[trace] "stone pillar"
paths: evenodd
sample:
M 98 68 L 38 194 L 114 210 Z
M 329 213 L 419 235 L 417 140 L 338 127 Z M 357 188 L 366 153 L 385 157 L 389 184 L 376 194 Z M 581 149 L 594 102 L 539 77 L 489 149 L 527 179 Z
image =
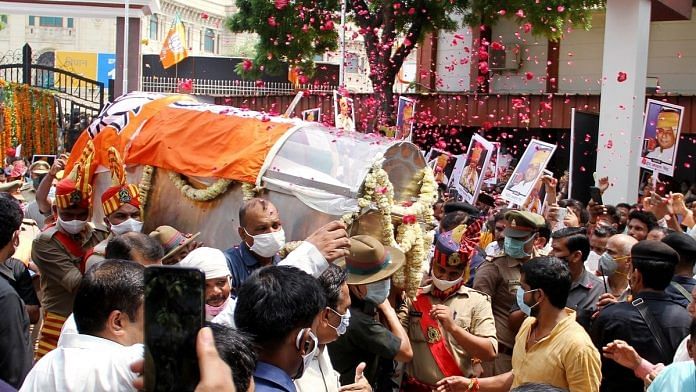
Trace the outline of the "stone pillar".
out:
M 596 169 L 599 176 L 609 176 L 612 185 L 602 198 L 606 204 L 615 204 L 621 202 L 636 203 L 639 181 L 639 170 L 638 163 L 642 131 L 645 96 L 651 11 L 651 0 L 608 0 L 606 8 L 606 20 L 604 41 L 601 98 L 597 162 Z M 625 72 L 627 77 L 622 83 L 618 79 L 619 72 Z
M 128 62 L 128 87 L 129 91 L 136 91 L 140 89 L 142 60 L 141 45 L 141 22 L 140 18 L 129 18 Z M 116 75 L 114 87 L 114 97 L 120 97 L 124 92 L 122 91 L 123 83 L 122 81 L 124 60 L 123 54 L 124 38 L 124 17 L 117 17 L 116 42 Z

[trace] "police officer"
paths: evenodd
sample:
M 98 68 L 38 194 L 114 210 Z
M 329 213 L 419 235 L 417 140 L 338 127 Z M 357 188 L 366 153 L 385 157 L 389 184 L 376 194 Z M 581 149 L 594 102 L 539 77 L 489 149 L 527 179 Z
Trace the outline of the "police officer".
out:
M 475 221 L 469 226 L 462 225 L 449 232 L 444 233 L 438 237 L 430 273 L 432 282 L 421 289 L 415 300 L 407 299 L 405 304 L 400 307 L 399 316 L 402 324 L 408 333 L 414 355 L 412 361 L 405 366 L 407 375 L 402 385 L 402 391 L 409 392 L 431 391 L 436 388 L 435 384 L 444 377 L 459 375 L 467 377 L 480 377 L 482 372 L 480 361 L 493 359 L 497 351 L 496 331 L 489 296 L 465 286 L 469 269 L 468 266 L 475 253 L 481 226 L 480 221 Z
M 545 219 L 540 215 L 526 211 L 510 211 L 505 214 L 505 218 L 508 224 L 504 232 L 503 255 L 486 260 L 477 270 L 473 288 L 491 296 L 492 306 L 498 341 L 498 357 L 491 363 L 485 363 L 484 368 L 486 375 L 498 375 L 512 370 L 511 359 L 516 332 L 524 318 L 524 314 L 519 311 L 519 320 L 509 319 L 511 309 L 516 302 L 517 291 L 520 286 L 521 265 L 526 261 L 540 254 L 534 245 L 539 229 L 545 226 Z M 515 324 L 514 328 L 509 324 Z

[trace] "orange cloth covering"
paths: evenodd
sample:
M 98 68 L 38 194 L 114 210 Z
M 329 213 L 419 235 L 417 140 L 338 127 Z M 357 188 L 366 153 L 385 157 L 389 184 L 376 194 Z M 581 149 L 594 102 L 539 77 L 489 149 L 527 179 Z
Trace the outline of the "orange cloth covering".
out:
M 150 100 L 127 113 L 128 120 L 121 130 L 111 126 L 104 127 L 93 139 L 96 151 L 95 162 L 105 167 L 109 166 L 108 149 L 112 146 L 120 152 L 126 164 L 150 165 L 186 175 L 207 178 L 224 178 L 254 184 L 271 147 L 284 133 L 293 126 L 292 122 L 262 119 L 250 112 L 242 112 L 237 109 L 192 102 L 192 98 L 178 95 Z M 70 169 L 73 159 L 82 149 L 91 135 L 88 128 L 80 137 L 75 145 L 66 169 Z
M 133 142 L 125 160 L 127 164 L 137 163 L 151 165 L 191 176 L 225 178 L 254 184 L 262 165 L 271 147 L 293 124 L 287 123 L 279 123 L 257 119 L 181 108 L 167 107 L 147 122 Z

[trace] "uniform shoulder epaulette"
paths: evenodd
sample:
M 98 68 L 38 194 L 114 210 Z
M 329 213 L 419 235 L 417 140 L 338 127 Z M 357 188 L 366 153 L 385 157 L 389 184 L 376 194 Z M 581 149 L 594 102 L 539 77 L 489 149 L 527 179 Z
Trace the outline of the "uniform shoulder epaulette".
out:
M 492 261 L 490 262 L 494 262 L 500 259 L 507 257 L 507 255 L 503 253 L 501 253 L 493 256 L 489 256 L 485 259 Z
M 22 222 L 22 224 L 26 225 L 37 226 L 38 226 L 37 222 L 34 219 L 24 218 Z
M 470 287 L 467 287 L 470 294 L 474 293 L 475 294 L 485 297 L 488 301 L 490 301 L 490 297 L 487 293 L 474 289 Z

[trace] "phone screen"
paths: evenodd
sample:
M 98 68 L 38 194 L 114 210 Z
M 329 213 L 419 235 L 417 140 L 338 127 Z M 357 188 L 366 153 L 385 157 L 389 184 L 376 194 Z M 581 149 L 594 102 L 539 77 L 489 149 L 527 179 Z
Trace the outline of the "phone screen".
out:
M 197 334 L 204 322 L 204 297 L 205 279 L 203 274 L 199 269 L 163 266 L 147 267 L 145 271 L 145 381 L 146 391 L 194 391 L 200 379 L 195 343 Z

